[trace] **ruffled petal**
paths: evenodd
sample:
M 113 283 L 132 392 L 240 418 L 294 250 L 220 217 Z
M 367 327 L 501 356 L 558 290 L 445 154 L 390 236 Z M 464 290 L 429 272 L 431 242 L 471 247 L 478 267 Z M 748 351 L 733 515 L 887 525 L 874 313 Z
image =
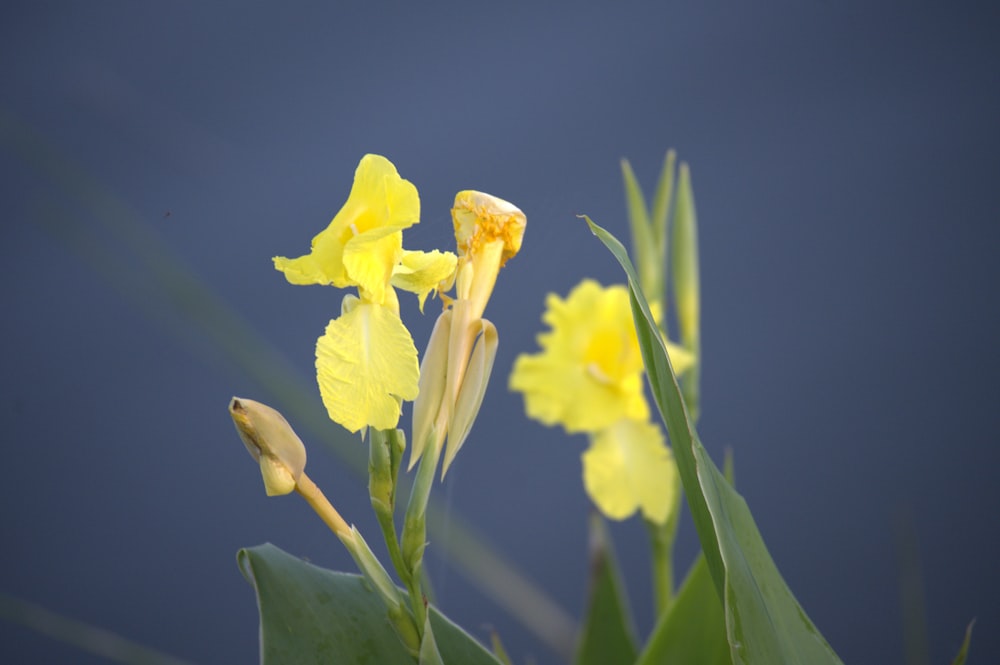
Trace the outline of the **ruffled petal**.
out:
M 655 424 L 625 419 L 595 435 L 589 449 L 582 454 L 584 483 L 587 493 L 602 512 L 611 519 L 620 520 L 627 518 L 639 508 L 647 519 L 659 524 L 664 523 L 675 506 L 679 489 L 679 475 L 671 452 L 665 444 L 663 434 Z
M 413 251 L 404 251 L 401 262 L 395 266 L 392 276 L 392 285 L 418 295 L 421 313 L 427 296 L 443 282 L 448 280 L 453 276 L 457 262 L 457 257 L 452 253 L 435 250 L 431 252 Z
M 529 416 L 549 426 L 561 424 L 568 433 L 596 431 L 609 426 L 623 418 L 647 419 L 649 415 L 648 405 L 643 394 L 641 376 L 636 374 L 614 385 L 598 380 L 581 364 L 567 360 L 556 354 L 520 355 L 516 360 L 509 382 L 510 389 L 524 393 L 526 411 Z
M 317 341 L 316 354 L 317 377 L 322 398 L 331 419 L 354 433 L 367 425 L 382 430 L 396 427 L 400 413 L 400 399 L 414 400 L 418 393 L 419 370 L 416 349 L 410 335 L 396 313 L 381 305 L 359 302 L 354 307 L 329 323 L 324 335 Z

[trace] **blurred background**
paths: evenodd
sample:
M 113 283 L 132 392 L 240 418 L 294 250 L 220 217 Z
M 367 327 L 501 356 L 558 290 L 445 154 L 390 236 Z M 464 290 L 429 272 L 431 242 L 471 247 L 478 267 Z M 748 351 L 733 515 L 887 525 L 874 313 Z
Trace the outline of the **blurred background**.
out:
M 420 189 L 423 221 L 405 236 L 409 249 L 451 248 L 449 210 L 455 191 L 485 189 L 522 207 L 530 221 L 522 253 L 502 272 L 487 314 L 500 330 L 501 348 L 481 416 L 446 483 L 435 491 L 447 506 L 441 523 L 461 519 L 573 616 L 580 616 L 585 594 L 587 501 L 580 476 L 585 440 L 528 421 L 505 381 L 516 354 L 534 349 L 546 292 L 565 293 L 584 276 L 619 283 L 623 273 L 575 215 L 585 213 L 625 239 L 627 232 L 619 159 L 627 156 L 649 194 L 668 147 L 691 165 L 700 224 L 704 353 L 702 438 L 717 460 L 732 447 L 737 481 L 784 576 L 811 617 L 846 663 L 904 662 L 903 604 L 920 615 L 920 589 L 901 595 L 899 570 L 922 566 L 930 663 L 949 663 L 970 620 L 977 618 L 970 663 L 1000 652 L 996 452 L 1000 430 L 997 177 L 1000 173 L 1000 62 L 994 9 L 988 3 L 620 3 L 607 7 L 345 3 L 281 9 L 265 3 L 6 3 L 0 13 L 0 168 L 3 191 L 0 406 L 4 453 L 0 501 L 0 583 L 8 620 L 0 622 L 0 662 L 107 663 L 9 619 L 12 596 L 195 663 L 245 663 L 257 660 L 257 607 L 234 562 L 238 548 L 268 541 L 326 567 L 354 570 L 339 543 L 297 497 L 269 498 L 225 411 L 232 394 L 271 403 L 288 413 L 310 448 L 309 472 L 349 521 L 378 541 L 363 480 L 331 450 L 363 446 L 324 418 L 312 371 L 315 340 L 339 309 L 339 290 L 290 286 L 271 266 L 272 255 L 299 256 L 346 199 L 357 162 L 366 151 L 385 155 Z M 482 640 L 495 627 L 517 662 L 557 663 L 560 657 L 456 571 L 442 542 L 430 542 L 430 566 L 443 610 Z M 613 529 L 642 636 L 652 623 L 645 531 L 634 519 Z M 421 348 L 433 323 L 407 298 L 403 311 Z M 698 549 L 694 528 L 685 514 L 678 547 L 682 571 Z

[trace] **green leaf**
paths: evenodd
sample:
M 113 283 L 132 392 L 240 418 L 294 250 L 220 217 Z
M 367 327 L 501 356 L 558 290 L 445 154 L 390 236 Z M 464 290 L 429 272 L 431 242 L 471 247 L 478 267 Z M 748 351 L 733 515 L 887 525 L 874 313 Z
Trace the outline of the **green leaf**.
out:
M 681 383 L 681 387 L 692 422 L 697 424 L 700 407 L 700 383 L 701 361 L 700 336 L 700 288 L 696 210 L 688 165 L 682 162 L 678 179 L 676 202 L 673 226 L 673 253 L 671 261 L 674 305 L 679 326 L 680 343 L 695 356 L 696 362 L 685 374 Z
M 261 664 L 266 665 L 292 663 L 299 665 L 347 663 L 354 665 L 414 665 L 415 659 L 403 646 L 387 619 L 385 606 L 379 597 L 360 576 L 331 571 L 311 565 L 270 544 L 240 550 L 238 563 L 245 577 L 255 587 L 260 614 Z M 473 638 L 432 607 L 429 614 L 435 639 L 444 662 L 450 665 L 500 665 L 498 661 Z
M 950 665 L 965 665 L 971 640 L 972 630 L 976 620 L 974 618 L 967 627 L 963 642 L 958 653 Z
M 636 665 L 651 665 L 663 663 L 675 663 L 687 665 L 730 665 L 731 661 L 727 639 L 724 612 L 704 557 L 699 555 L 687 576 L 667 614 L 661 617 Z
M 798 603 L 780 574 L 766 547 L 745 501 L 726 480 L 703 447 L 689 418 L 664 345 L 639 284 L 639 280 L 623 246 L 609 233 L 586 218 L 591 229 L 619 261 L 628 276 L 635 325 L 652 391 L 668 430 L 687 498 L 710 573 L 724 604 L 729 645 L 734 664 L 806 663 L 812 665 L 841 662 Z
M 621 163 L 626 196 L 626 202 L 631 226 L 633 250 L 637 256 L 637 260 L 642 276 L 641 284 L 654 300 L 661 300 L 664 292 L 663 275 L 664 268 L 658 254 L 657 243 L 642 190 L 628 161 L 623 159 Z
M 636 659 L 637 650 L 627 601 L 611 540 L 604 520 L 597 514 L 592 514 L 590 522 L 590 545 L 591 571 L 588 607 L 575 660 L 576 665 L 606 665 L 612 663 L 630 664 Z
M 669 242 L 667 233 L 668 219 L 673 192 L 673 185 L 675 177 L 676 152 L 670 149 L 665 157 L 656 191 L 654 197 L 650 220 L 654 243 L 656 245 L 659 263 L 665 266 Z

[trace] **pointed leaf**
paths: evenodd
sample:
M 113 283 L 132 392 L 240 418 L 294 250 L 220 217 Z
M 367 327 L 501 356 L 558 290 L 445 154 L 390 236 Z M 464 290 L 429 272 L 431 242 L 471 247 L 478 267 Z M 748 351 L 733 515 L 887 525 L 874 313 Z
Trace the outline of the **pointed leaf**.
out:
M 675 168 L 676 154 L 674 150 L 669 150 L 666 154 L 654 198 L 650 218 L 651 228 L 659 259 L 664 265 L 666 261 L 668 242 L 667 229 L 669 213 L 673 195 L 673 187 L 675 176 Z
M 668 613 L 661 617 L 636 665 L 652 665 L 662 663 L 675 663 L 687 665 L 730 665 L 732 661 L 729 654 L 724 613 L 704 557 L 699 555 L 681 587 Z
M 261 664 L 266 665 L 293 663 L 300 665 L 350 663 L 354 665 L 413 665 L 414 659 L 403 646 L 387 621 L 385 605 L 360 576 L 330 571 L 311 565 L 269 544 L 240 550 L 238 561 L 243 574 L 256 590 L 260 615 Z M 444 663 L 451 665 L 500 665 L 498 661 L 474 639 L 432 607 L 429 614 L 435 639 Z
M 971 640 L 972 629 L 975 623 L 975 618 L 969 624 L 966 630 L 963 642 L 958 653 L 950 665 L 965 665 Z
M 591 665 L 626 664 L 634 662 L 637 653 L 634 634 L 623 583 L 606 525 L 599 515 L 593 514 L 590 523 L 591 575 L 588 608 L 582 629 L 575 665 Z
M 697 219 L 689 169 L 687 163 L 681 163 L 678 181 L 673 227 L 673 254 L 671 262 L 674 305 L 677 316 L 681 344 L 694 356 L 695 362 L 692 368 L 683 376 L 682 389 L 692 422 L 697 423 L 700 409 L 700 288 L 698 250 Z
M 734 664 L 808 663 L 812 665 L 832 664 L 841 662 L 800 606 L 780 574 L 766 547 L 745 501 L 726 480 L 703 447 L 689 418 L 663 341 L 639 284 L 639 280 L 624 248 L 617 239 L 587 218 L 591 229 L 619 261 L 628 276 L 634 319 L 651 389 L 667 427 L 680 472 L 683 486 L 713 581 L 724 602 L 729 643 Z
M 623 159 L 621 163 L 632 236 L 633 251 L 637 258 L 643 288 L 649 292 L 654 301 L 660 300 L 663 292 L 664 268 L 658 257 L 658 252 L 653 230 L 650 224 L 649 212 L 640 186 L 628 161 Z

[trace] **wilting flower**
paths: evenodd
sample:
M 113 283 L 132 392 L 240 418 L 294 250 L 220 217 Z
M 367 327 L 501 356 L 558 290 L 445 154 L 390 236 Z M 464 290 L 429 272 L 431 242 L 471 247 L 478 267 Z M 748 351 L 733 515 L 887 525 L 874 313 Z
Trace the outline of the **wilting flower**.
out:
M 621 520 L 630 517 L 638 508 L 647 520 L 660 524 L 664 523 L 676 504 L 679 490 L 679 477 L 672 453 L 665 443 L 663 433 L 656 424 L 625 418 L 593 435 L 589 449 L 582 454 L 584 486 L 588 494 L 601 511 L 611 519 Z
M 454 273 L 457 257 L 447 252 L 410 252 L 402 248 L 402 230 L 419 222 L 420 204 L 416 186 L 400 177 L 394 165 L 384 157 L 365 154 L 358 166 L 348 200 L 326 228 L 313 239 L 310 253 L 294 259 L 275 257 L 274 265 L 293 284 L 333 285 L 340 288 L 357 287 L 359 296 L 344 296 L 341 316 L 331 321 L 316 346 L 316 367 L 320 392 L 331 419 L 354 433 L 366 426 L 387 429 L 397 426 L 401 400 L 412 400 L 417 396 L 419 373 L 416 350 L 411 336 L 399 317 L 399 306 L 394 286 L 419 294 L 421 306 L 428 293 Z
M 490 376 L 498 344 L 498 335 L 494 325 L 482 317 L 496 281 L 500 268 L 519 251 L 526 226 L 525 214 L 511 203 L 483 192 L 461 191 L 456 196 L 452 214 L 459 257 L 454 278 L 456 296 L 437 321 L 421 366 L 420 396 L 414 405 L 413 442 L 410 467 L 418 460 L 428 445 L 433 445 L 439 452 L 447 436 L 447 449 L 443 466 L 444 474 L 463 444 L 478 413 Z

